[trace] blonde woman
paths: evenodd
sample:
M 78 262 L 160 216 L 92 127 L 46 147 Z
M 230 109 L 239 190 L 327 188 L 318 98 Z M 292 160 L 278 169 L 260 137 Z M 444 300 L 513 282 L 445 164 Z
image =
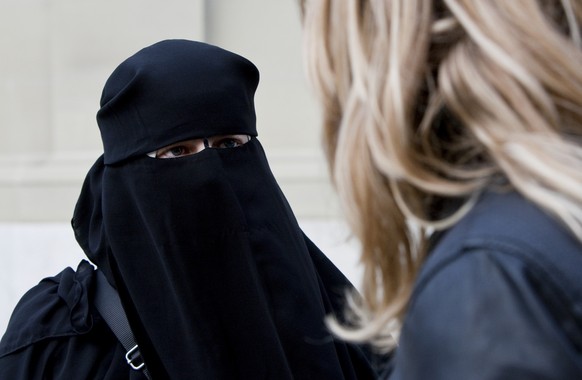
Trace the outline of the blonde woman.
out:
M 365 270 L 363 299 L 352 298 L 351 310 L 357 327 L 347 327 L 330 320 L 330 325 L 341 338 L 368 342 L 394 353 L 384 376 L 393 379 L 582 379 L 582 40 L 581 36 L 582 0 L 304 0 L 302 6 L 308 74 L 324 108 L 324 143 L 332 176 L 354 233 L 362 243 L 362 260 Z

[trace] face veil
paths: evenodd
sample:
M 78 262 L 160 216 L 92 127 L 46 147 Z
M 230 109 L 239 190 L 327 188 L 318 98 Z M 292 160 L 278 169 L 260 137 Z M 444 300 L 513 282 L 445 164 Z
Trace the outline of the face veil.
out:
M 212 45 L 182 40 L 169 40 L 143 49 L 122 63 L 110 77 L 104 88 L 98 119 L 105 151 L 88 173 L 73 218 L 73 227 L 77 239 L 89 258 L 102 270 L 117 289 L 147 366 L 153 378 L 188 379 L 194 377 L 207 379 L 268 378 L 279 379 L 306 378 L 329 379 L 354 378 L 363 370 L 369 373 L 364 359 L 356 348 L 334 340 L 326 330 L 322 319 L 338 305 L 338 301 L 349 284 L 302 233 L 269 168 L 265 154 L 256 136 L 253 98 L 259 77 L 257 69 L 250 61 Z M 172 159 L 158 159 L 147 156 L 148 152 L 179 141 L 228 134 L 244 134 L 253 136 L 250 142 L 236 148 L 206 149 L 194 155 Z

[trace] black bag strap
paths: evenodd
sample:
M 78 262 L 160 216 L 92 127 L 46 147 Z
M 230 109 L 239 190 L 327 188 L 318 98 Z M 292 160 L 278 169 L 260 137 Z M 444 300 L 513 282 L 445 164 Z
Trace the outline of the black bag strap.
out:
M 146 367 L 124 311 L 117 291 L 110 285 L 105 276 L 98 268 L 96 272 L 97 279 L 96 283 L 95 302 L 97 309 L 126 351 L 125 359 L 132 369 L 142 371 L 147 379 L 151 379 L 150 375 Z

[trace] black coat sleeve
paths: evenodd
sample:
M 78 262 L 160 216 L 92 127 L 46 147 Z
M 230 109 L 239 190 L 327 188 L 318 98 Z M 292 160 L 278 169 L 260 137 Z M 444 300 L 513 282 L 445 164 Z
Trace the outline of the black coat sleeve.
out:
M 580 334 L 572 313 L 559 288 L 553 285 L 551 279 L 545 276 L 543 268 L 536 268 L 528 265 L 518 257 L 494 251 L 478 250 L 460 255 L 440 268 L 417 285 L 403 328 L 389 379 L 514 379 L 582 379 L 582 354 L 572 339 L 571 333 Z

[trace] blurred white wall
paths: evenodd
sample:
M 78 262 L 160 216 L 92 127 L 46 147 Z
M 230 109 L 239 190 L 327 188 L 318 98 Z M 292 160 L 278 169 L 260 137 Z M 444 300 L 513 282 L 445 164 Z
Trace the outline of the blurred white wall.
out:
M 318 108 L 306 82 L 302 64 L 300 20 L 296 0 L 169 0 L 164 2 L 149 0 L 0 0 L 0 335 L 4 330 L 10 313 L 20 296 L 43 277 L 54 275 L 67 266 L 75 267 L 83 255 L 74 240 L 69 222 L 84 176 L 102 149 L 95 117 L 103 84 L 108 76 L 121 61 L 143 47 L 166 38 L 185 38 L 209 42 L 241 54 L 255 63 L 261 72 L 261 80 L 255 99 L 256 103 L 259 137 L 267 153 L 272 169 L 304 229 L 354 282 L 359 283 L 354 242 L 347 242 L 348 232 L 341 220 L 333 190 L 330 186 L 321 150 Z

